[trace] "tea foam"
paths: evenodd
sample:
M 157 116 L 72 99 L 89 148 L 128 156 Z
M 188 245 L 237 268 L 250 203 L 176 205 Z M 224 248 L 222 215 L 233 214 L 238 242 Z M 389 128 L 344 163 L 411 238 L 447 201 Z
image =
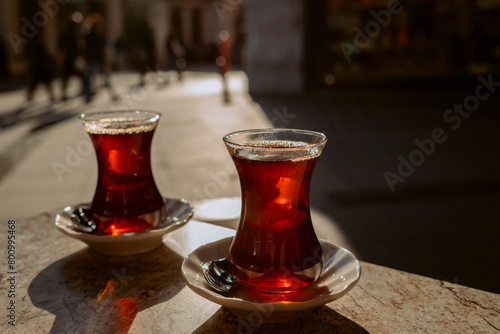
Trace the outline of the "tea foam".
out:
M 304 161 L 319 156 L 320 152 L 317 148 L 311 147 L 311 145 L 301 141 L 277 140 L 260 140 L 258 141 L 252 141 L 245 144 L 246 148 L 234 148 L 232 154 L 233 154 L 246 159 L 260 161 L 295 161 L 293 162 Z
M 152 131 L 156 129 L 156 123 L 136 125 L 136 120 L 132 119 L 124 118 L 111 118 L 107 119 L 102 119 L 98 121 L 94 122 L 84 122 L 84 130 L 91 134 L 108 135 L 114 135 L 140 133 Z

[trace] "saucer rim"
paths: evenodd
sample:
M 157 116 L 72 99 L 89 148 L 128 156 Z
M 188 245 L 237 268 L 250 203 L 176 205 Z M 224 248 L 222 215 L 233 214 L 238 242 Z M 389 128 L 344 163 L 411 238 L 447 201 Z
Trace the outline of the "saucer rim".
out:
M 208 300 L 232 310 L 237 310 L 247 312 L 255 311 L 260 312 L 266 307 L 271 307 L 274 313 L 278 313 L 294 311 L 302 311 L 321 306 L 336 300 L 348 293 L 359 282 L 361 275 L 361 267 L 359 262 L 355 256 L 350 251 L 327 240 L 321 239 L 319 240 L 322 245 L 324 244 L 337 249 L 343 252 L 347 255 L 349 261 L 343 264 L 342 268 L 354 265 L 348 272 L 354 271 L 354 277 L 344 282 L 341 289 L 333 291 L 332 287 L 340 284 L 336 282 L 331 282 L 325 286 L 329 289 L 326 294 L 322 294 L 312 299 L 298 302 L 294 301 L 260 302 L 251 301 L 230 295 L 226 295 L 209 288 L 206 283 L 201 287 L 192 283 L 187 270 L 189 265 L 195 265 L 193 257 L 198 258 L 198 253 L 201 253 L 208 248 L 223 247 L 226 242 L 228 248 L 234 236 L 222 239 L 202 245 L 185 257 L 181 265 L 182 276 L 188 287 L 197 294 Z M 200 270 L 195 270 L 197 278 L 203 279 L 203 273 L 201 267 L 203 263 L 200 261 L 196 267 Z M 326 276 L 327 270 L 322 270 L 321 278 L 324 272 Z M 330 268 L 334 269 L 335 266 L 333 261 Z
M 73 205 L 69 205 L 60 210 L 54 220 L 54 224 L 58 230 L 70 237 L 84 242 L 99 243 L 111 243 L 135 241 L 159 237 L 169 232 L 171 232 L 189 222 L 194 217 L 194 207 L 187 201 L 183 198 L 172 198 L 162 197 L 166 201 L 181 201 L 190 208 L 190 212 L 187 218 L 183 220 L 174 220 L 168 225 L 162 228 L 158 229 L 147 230 L 143 232 L 131 234 L 124 234 L 115 236 L 109 235 L 95 235 L 74 230 L 68 224 L 61 221 L 68 218 L 63 217 L 64 214 L 67 214 L 77 207 L 90 207 L 90 203 L 81 203 Z

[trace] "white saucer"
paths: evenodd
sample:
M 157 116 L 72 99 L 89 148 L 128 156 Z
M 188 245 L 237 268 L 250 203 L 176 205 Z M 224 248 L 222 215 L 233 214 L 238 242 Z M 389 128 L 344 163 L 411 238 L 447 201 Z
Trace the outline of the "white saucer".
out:
M 205 200 L 194 204 L 195 210 L 194 219 L 205 222 L 213 223 L 219 225 L 230 228 L 237 228 L 241 212 L 241 197 L 226 197 L 224 198 L 220 198 Z
M 295 294 L 286 294 L 266 295 L 266 300 L 257 301 L 249 299 L 248 295 L 243 287 L 238 288 L 233 294 L 222 294 L 212 289 L 204 279 L 202 268 L 202 264 L 208 261 L 226 257 L 233 237 L 231 237 L 201 246 L 185 258 L 182 264 L 182 272 L 187 285 L 197 294 L 213 302 L 226 307 L 233 313 L 250 321 L 263 322 L 282 322 L 291 321 L 303 316 L 305 311 L 326 304 L 343 296 L 355 286 L 360 277 L 360 264 L 351 252 L 328 241 L 320 240 L 323 250 L 323 270 L 317 281 Z
M 55 226 L 63 233 L 68 236 L 79 240 L 85 243 L 97 252 L 108 255 L 120 255 L 118 256 L 138 254 L 150 251 L 162 244 L 162 239 L 165 234 L 174 230 L 182 226 L 188 222 L 193 215 L 193 207 L 183 199 L 174 199 L 164 198 L 165 202 L 162 213 L 165 220 L 161 223 L 161 228 L 152 229 L 137 233 L 125 234 L 116 236 L 106 235 L 96 235 L 88 233 L 84 233 L 73 228 L 73 223 L 71 219 L 71 213 L 77 208 L 90 208 L 89 203 L 66 207 L 55 217 Z

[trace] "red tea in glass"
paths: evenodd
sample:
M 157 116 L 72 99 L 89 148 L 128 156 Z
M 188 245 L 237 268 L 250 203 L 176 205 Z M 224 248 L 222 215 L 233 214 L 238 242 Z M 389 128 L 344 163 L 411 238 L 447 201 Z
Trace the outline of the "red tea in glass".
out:
M 161 218 L 161 211 L 164 201 L 156 186 L 152 173 L 150 161 L 151 144 L 160 114 L 146 111 L 121 111 L 117 112 L 105 112 L 81 115 L 85 129 L 90 135 L 96 152 L 98 165 L 98 179 L 95 194 L 90 209 L 92 217 L 98 228 L 98 233 L 109 235 L 118 235 L 142 231 L 156 226 Z
M 309 206 L 309 190 L 312 173 L 327 139 L 323 134 L 308 131 L 284 129 L 269 129 L 267 130 L 252 130 L 233 133 L 225 136 L 224 141 L 232 157 L 239 175 L 242 195 L 242 212 L 238 230 L 229 250 L 228 259 L 239 282 L 253 291 L 268 293 L 287 293 L 294 292 L 314 282 L 320 275 L 322 268 L 322 250 L 311 221 Z

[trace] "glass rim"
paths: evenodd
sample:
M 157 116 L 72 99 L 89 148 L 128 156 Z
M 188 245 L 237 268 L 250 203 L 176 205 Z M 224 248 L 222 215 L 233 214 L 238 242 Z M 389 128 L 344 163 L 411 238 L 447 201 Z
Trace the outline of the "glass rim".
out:
M 157 122 L 161 117 L 161 113 L 155 111 L 135 109 L 136 110 L 122 110 L 100 111 L 85 112 L 80 114 L 79 119 L 84 122 L 88 123 L 97 122 L 101 122 L 105 121 L 111 123 L 150 123 Z M 122 119 L 118 119 L 121 115 Z
M 252 129 L 242 130 L 231 132 L 223 136 L 223 140 L 225 144 L 236 147 L 257 149 L 261 148 L 266 149 L 270 149 L 270 147 L 264 144 L 260 145 L 258 144 L 250 145 L 247 143 L 239 143 L 230 139 L 236 136 L 248 134 L 283 133 L 294 133 L 304 135 L 315 136 L 321 140 L 311 143 L 304 142 L 304 145 L 296 146 L 286 147 L 286 150 L 302 150 L 305 148 L 318 146 L 323 145 L 327 142 L 327 138 L 325 134 L 321 132 L 316 131 L 299 129 L 279 128 L 263 128 L 259 129 Z M 277 149 L 285 149 L 283 148 L 274 148 Z M 277 139 L 280 140 L 285 140 L 283 139 Z

